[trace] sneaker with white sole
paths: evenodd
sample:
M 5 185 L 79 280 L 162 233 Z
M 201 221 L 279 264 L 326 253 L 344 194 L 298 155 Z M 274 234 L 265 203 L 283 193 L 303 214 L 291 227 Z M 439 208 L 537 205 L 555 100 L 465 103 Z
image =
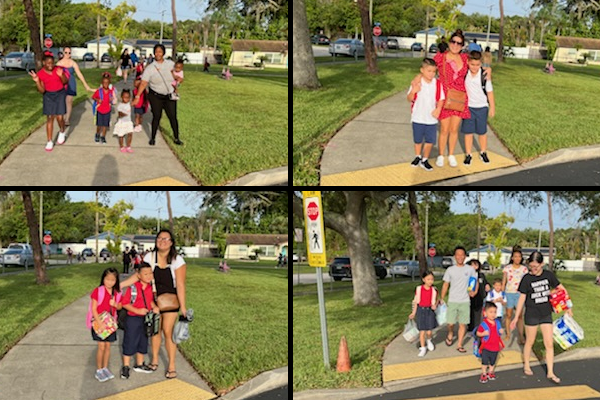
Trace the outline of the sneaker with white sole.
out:
M 451 167 L 455 167 L 457 166 L 457 162 L 454 156 L 453 155 L 449 155 L 448 158 L 449 164 Z
M 108 379 L 114 379 L 115 377 L 112 373 L 108 368 L 103 368 L 102 370 L 107 378 Z
M 427 348 L 425 347 L 420 347 L 420 351 L 419 352 L 418 357 L 424 357 L 427 351 Z
M 108 380 L 109 378 L 105 375 L 104 370 L 105 369 L 98 369 L 100 370 L 96 370 L 95 377 L 99 382 L 104 382 Z
M 46 147 L 45 146 L 45 151 L 50 152 L 53 150 L 53 143 L 52 141 L 48 141 Z
M 57 138 L 57 143 L 58 145 L 62 145 L 65 142 L 66 136 L 64 132 L 59 132 L 58 139 Z
M 139 365 L 134 365 L 133 370 L 136 372 L 150 373 L 154 372 L 149 366 L 144 363 L 145 364 Z
M 436 162 L 436 166 L 441 167 L 443 167 L 444 163 L 444 156 L 440 155 L 439 157 L 438 155 Z
M 429 351 L 433 351 L 435 348 L 434 344 L 432 343 L 431 339 L 427 339 L 427 348 Z

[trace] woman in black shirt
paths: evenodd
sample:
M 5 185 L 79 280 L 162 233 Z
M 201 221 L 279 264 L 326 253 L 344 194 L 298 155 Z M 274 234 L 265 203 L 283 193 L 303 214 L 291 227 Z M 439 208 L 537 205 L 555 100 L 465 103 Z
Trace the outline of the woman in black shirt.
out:
M 558 288 L 566 291 L 552 272 L 543 269 L 543 255 L 536 251 L 531 254 L 528 261 L 530 270 L 529 274 L 524 276 L 519 286 L 520 296 L 515 316 L 510 325 L 511 330 L 515 329 L 518 319 L 525 304 L 525 328 L 526 340 L 523 351 L 524 359 L 524 374 L 533 375 L 529 363 L 532 348 L 536 338 L 538 325 L 542 333 L 546 354 L 547 376 L 552 383 L 560 384 L 560 379 L 554 374 L 553 367 L 554 354 L 553 345 L 552 308 L 549 301 L 551 289 Z M 572 316 L 570 308 L 567 313 Z

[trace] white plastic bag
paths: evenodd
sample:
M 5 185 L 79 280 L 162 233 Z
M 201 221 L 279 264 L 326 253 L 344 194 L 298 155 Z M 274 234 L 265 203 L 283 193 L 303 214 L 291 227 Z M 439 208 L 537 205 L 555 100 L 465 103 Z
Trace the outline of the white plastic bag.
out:
M 447 305 L 445 304 L 441 304 L 436 308 L 435 315 L 436 313 L 436 318 L 439 326 L 445 325 L 446 324 L 447 316 Z
M 415 321 L 409 319 L 409 320 L 405 326 L 403 333 L 403 338 L 409 342 L 414 342 L 419 336 L 419 332 L 416 325 Z

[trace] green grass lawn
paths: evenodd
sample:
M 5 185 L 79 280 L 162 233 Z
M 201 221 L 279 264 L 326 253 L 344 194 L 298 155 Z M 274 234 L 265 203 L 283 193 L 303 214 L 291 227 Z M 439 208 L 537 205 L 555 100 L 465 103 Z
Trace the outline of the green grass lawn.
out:
M 230 390 L 262 372 L 288 365 L 288 312 L 287 271 L 273 268 L 271 262 L 251 263 L 228 262 L 233 271 L 227 275 L 217 272 L 218 260 L 190 260 L 188 262 L 187 291 L 187 307 L 195 310 L 195 320 L 190 326 L 191 339 L 180 345 L 180 350 L 217 393 Z M 99 282 L 102 271 L 109 266 L 121 267 L 117 264 L 85 264 L 47 270 L 51 283 L 46 286 L 36 286 L 33 272 L 0 276 L 0 307 L 3 311 L 0 317 L 0 358 L 28 332 L 45 319 L 74 301 L 89 294 Z
M 556 75 L 551 76 L 541 72 L 546 61 L 508 59 L 505 65 L 493 65 L 493 77 L 497 108 L 496 117 L 489 122 L 500 138 L 519 161 L 526 161 L 558 149 L 600 143 L 600 131 L 594 99 L 600 86 L 600 66 L 585 67 L 556 64 Z M 319 162 L 324 147 L 338 130 L 368 107 L 398 92 L 407 90 L 411 80 L 419 70 L 420 59 L 380 60 L 378 65 L 382 73 L 376 76 L 367 75 L 364 62 L 335 65 L 317 65 L 319 78 L 323 88 L 315 91 L 293 90 L 294 145 L 293 158 L 294 184 L 315 186 L 319 184 Z
M 254 171 L 285 166 L 288 162 L 288 96 L 287 71 L 252 71 L 253 76 L 236 76 L 230 81 L 221 80 L 214 76 L 192 71 L 187 72 L 185 82 L 180 89 L 181 99 L 178 104 L 178 116 L 181 138 L 185 146 L 175 146 L 172 142 L 172 132 L 165 114 L 161 121 L 161 126 L 167 133 L 167 140 L 179 158 L 192 174 L 204 185 L 220 185 Z M 45 123 L 46 117 L 42 115 L 42 95 L 38 93 L 31 78 L 27 77 L 0 80 L 0 113 L 3 123 L 0 133 L 0 160 L 4 158 L 35 129 Z M 84 69 L 83 73 L 90 87 L 95 88 L 100 86 L 101 73 L 108 70 Z M 73 104 L 77 104 L 92 96 L 92 92 L 85 92 L 82 83 L 77 79 L 78 92 Z M 120 78 L 113 76 L 113 82 Z M 266 74 L 278 76 L 262 76 Z
M 389 286 L 379 286 L 380 295 L 384 303 L 378 307 L 353 307 L 352 290 L 345 291 L 325 292 L 330 354 L 330 362 L 333 367 L 329 372 L 324 370 L 322 357 L 318 302 L 316 295 L 295 296 L 293 300 L 293 381 L 294 391 L 322 388 L 380 387 L 382 383 L 381 377 L 382 361 L 385 348 L 403 329 L 411 310 L 411 302 L 414 296 L 414 289 L 419 283 L 407 283 Z M 593 284 L 596 273 L 574 273 L 562 272 L 557 275 L 572 296 L 574 317 L 585 331 L 585 339 L 573 348 L 600 347 L 600 327 L 596 322 L 600 309 L 597 299 L 600 294 L 600 287 Z M 346 374 L 338 374 L 335 370 L 339 340 L 342 335 L 346 336 L 349 344 L 353 370 Z M 544 346 L 539 332 L 534 347 L 535 354 L 540 358 L 544 358 Z M 555 355 L 564 352 L 555 344 Z M 436 286 L 441 289 L 441 278 L 436 278 Z M 308 288 L 315 285 L 305 285 L 303 292 L 311 292 Z

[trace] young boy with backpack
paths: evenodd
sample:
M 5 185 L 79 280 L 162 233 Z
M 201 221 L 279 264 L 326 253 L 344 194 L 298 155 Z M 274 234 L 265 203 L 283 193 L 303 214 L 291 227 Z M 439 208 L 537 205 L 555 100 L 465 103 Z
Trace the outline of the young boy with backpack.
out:
M 471 154 L 474 133 L 478 134 L 481 149 L 480 158 L 486 164 L 490 162 L 487 153 L 487 136 L 486 138 L 488 113 L 490 118 L 495 117 L 495 103 L 492 84 L 487 78 L 481 67 L 481 52 L 477 51 L 470 51 L 468 62 L 469 71 L 466 76 L 465 81 L 465 85 L 468 99 L 471 118 L 463 120 L 461 130 L 465 137 L 465 159 L 463 164 L 470 167 L 472 159 Z
M 474 333 L 475 340 L 474 341 L 474 353 L 477 357 L 481 357 L 482 365 L 482 374 L 479 381 L 481 383 L 486 383 L 490 380 L 495 380 L 495 375 L 494 370 L 498 353 L 504 348 L 504 344 L 501 339 L 504 330 L 501 327 L 501 323 L 496 319 L 497 315 L 497 306 L 493 303 L 487 302 L 485 306 L 485 319 L 479 326 Z
M 110 125 L 110 121 L 112 106 L 117 104 L 116 92 L 115 88 L 111 85 L 110 73 L 103 73 L 102 78 L 102 86 L 93 94 L 92 99 L 95 101 L 93 105 L 93 112 L 96 117 L 96 123 L 97 129 L 94 142 L 106 144 L 106 140 L 105 138 L 107 129 Z
M 407 95 L 408 101 L 412 102 L 411 115 L 411 120 L 413 128 L 413 136 L 415 147 L 415 158 L 411 164 L 412 168 L 421 165 L 427 172 L 433 169 L 427 159 L 436 140 L 438 119 L 441 112 L 445 97 L 441 82 L 435 78 L 437 68 L 435 61 L 429 58 L 425 58 L 422 63 L 421 70 L 421 80 L 417 83 L 412 83 Z M 425 145 L 423 153 L 423 157 L 421 157 L 422 143 L 425 139 Z

